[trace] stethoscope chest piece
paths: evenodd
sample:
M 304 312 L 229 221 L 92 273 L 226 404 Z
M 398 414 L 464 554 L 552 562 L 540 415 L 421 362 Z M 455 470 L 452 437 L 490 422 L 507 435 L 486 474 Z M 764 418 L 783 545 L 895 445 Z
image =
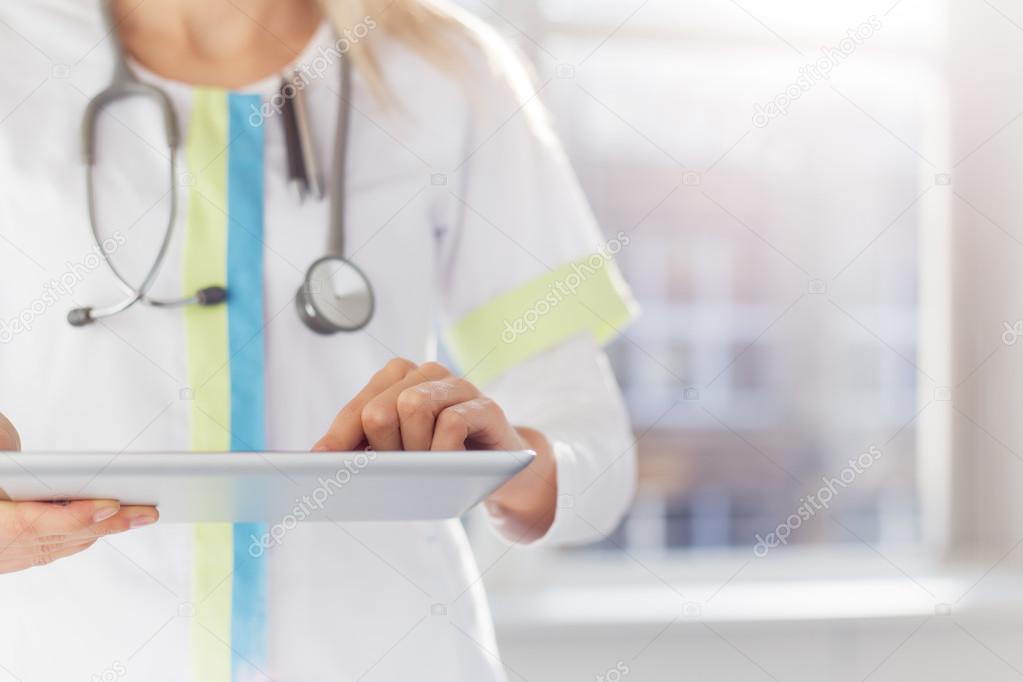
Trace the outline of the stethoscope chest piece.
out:
M 309 268 L 296 297 L 296 304 L 300 318 L 313 331 L 326 335 L 344 331 L 349 332 L 361 329 L 370 321 L 374 308 L 374 298 L 372 289 L 365 274 L 351 262 L 338 256 L 326 256 L 314 262 Z

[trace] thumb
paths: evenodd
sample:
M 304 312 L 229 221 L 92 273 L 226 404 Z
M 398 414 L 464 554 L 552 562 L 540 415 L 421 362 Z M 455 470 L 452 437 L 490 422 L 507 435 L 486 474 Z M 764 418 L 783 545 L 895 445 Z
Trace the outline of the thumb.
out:
M 0 414 L 0 451 L 19 451 L 21 447 L 20 437 L 17 431 L 11 422 L 2 414 Z

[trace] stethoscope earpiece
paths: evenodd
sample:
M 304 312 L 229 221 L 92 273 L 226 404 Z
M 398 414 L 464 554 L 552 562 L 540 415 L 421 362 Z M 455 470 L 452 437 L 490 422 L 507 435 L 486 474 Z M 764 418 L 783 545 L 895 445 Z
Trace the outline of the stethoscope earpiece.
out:
M 226 288 L 219 286 L 213 286 L 199 290 L 194 297 L 194 303 L 203 306 L 217 305 L 226 301 L 229 295 Z
M 76 327 L 82 327 L 91 324 L 94 320 L 91 314 L 93 309 L 86 307 L 71 309 L 67 315 L 67 320 L 70 325 Z

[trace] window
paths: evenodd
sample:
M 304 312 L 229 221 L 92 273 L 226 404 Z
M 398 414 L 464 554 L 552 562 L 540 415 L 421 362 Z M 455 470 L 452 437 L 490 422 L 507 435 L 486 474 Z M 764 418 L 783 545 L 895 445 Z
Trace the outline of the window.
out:
M 780 544 L 913 542 L 919 537 L 915 416 L 935 383 L 918 367 L 920 237 L 928 191 L 942 183 L 941 171 L 926 160 L 929 142 L 943 121 L 935 119 L 943 83 L 930 58 L 942 18 L 940 5 L 922 9 L 911 36 L 884 23 L 888 4 L 784 2 L 724 3 L 556 0 L 468 0 L 464 3 L 518 43 L 536 65 L 545 101 L 602 226 L 609 235 L 623 229 L 633 239 L 617 258 L 645 313 L 609 350 L 633 418 L 640 456 L 640 489 L 634 510 L 611 538 L 583 552 L 750 546 L 774 532 Z

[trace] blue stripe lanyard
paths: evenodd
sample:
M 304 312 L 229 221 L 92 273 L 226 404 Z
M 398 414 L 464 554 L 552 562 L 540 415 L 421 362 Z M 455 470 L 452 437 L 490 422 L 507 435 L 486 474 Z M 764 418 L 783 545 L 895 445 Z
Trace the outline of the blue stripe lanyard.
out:
M 228 335 L 230 378 L 231 451 L 261 451 L 265 449 L 264 273 L 263 252 L 264 216 L 264 128 L 251 125 L 249 115 L 252 106 L 259 107 L 262 99 L 258 95 L 230 94 L 228 98 L 229 121 L 227 287 L 229 292 L 228 313 Z M 267 661 L 267 572 L 265 551 L 256 556 L 250 551 L 253 537 L 261 538 L 265 532 L 265 524 L 238 523 L 233 526 L 233 560 L 231 617 L 232 681 L 264 680 Z

